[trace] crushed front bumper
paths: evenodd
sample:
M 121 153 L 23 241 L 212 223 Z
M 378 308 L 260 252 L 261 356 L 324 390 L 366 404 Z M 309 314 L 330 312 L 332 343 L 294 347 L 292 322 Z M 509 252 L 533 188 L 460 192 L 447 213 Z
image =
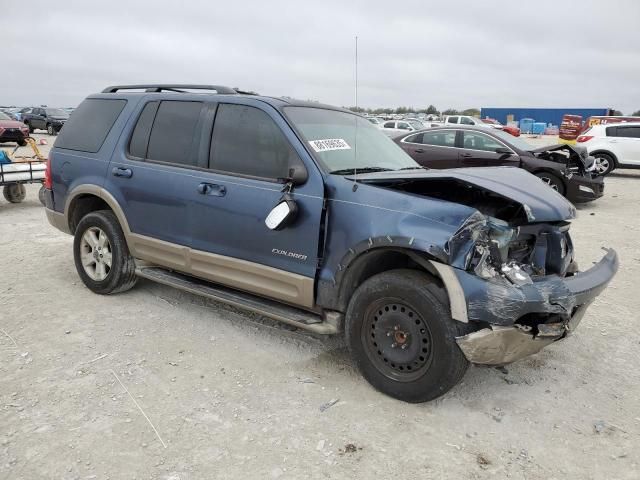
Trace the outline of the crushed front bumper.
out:
M 565 337 L 577 327 L 590 303 L 604 290 L 617 271 L 619 262 L 615 251 L 609 249 L 605 256 L 589 270 L 564 278 L 554 276 L 525 285 L 512 285 L 504 278 L 484 280 L 457 269 L 456 274 L 466 297 L 468 320 L 489 323 L 488 327 L 458 338 L 457 342 L 467 359 L 473 363 L 492 365 L 504 365 L 534 353 L 551 343 Z M 518 323 L 529 314 L 550 320 L 534 325 Z

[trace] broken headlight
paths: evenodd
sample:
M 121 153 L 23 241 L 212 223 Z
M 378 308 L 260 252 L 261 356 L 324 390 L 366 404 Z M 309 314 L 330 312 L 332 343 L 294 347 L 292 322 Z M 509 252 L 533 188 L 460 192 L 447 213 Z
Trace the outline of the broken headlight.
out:
M 469 266 L 477 275 L 483 278 L 490 278 L 496 276 L 508 261 L 510 245 L 519 236 L 519 229 L 516 227 L 511 227 L 508 223 L 490 216 L 487 220 L 484 232 L 477 240 L 475 244 L 473 253 L 470 259 Z

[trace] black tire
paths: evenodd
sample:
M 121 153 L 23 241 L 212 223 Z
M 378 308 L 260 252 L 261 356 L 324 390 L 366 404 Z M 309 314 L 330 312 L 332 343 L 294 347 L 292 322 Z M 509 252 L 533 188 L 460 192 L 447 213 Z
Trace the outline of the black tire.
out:
M 357 288 L 348 306 L 345 326 L 347 343 L 354 360 L 365 379 L 378 390 L 392 397 L 411 403 L 427 402 L 444 394 L 459 382 L 467 370 L 469 363 L 454 339 L 469 332 L 469 325 L 452 320 L 445 290 L 431 277 L 423 272 L 402 269 L 389 271 L 373 276 Z
M 558 176 L 555 175 L 555 174 L 544 171 L 543 172 L 539 172 L 535 174 L 541 180 L 559 193 L 564 196 L 565 194 L 565 189 L 564 185 Z
M 44 186 L 41 186 L 40 190 L 39 188 L 38 196 L 39 200 L 43 206 L 46 206 L 46 198 L 45 200 L 46 191 L 45 193 L 46 190 Z
M 615 158 L 611 155 L 603 152 L 599 152 L 592 155 L 595 159 L 596 167 L 596 171 L 599 176 L 605 176 L 615 169 L 616 165 Z
M 138 282 L 135 273 L 135 262 L 129 251 L 122 229 L 114 213 L 108 209 L 89 213 L 80 220 L 74 234 L 74 259 L 77 271 L 83 282 L 93 293 L 104 294 L 111 294 L 123 292 L 132 288 Z M 111 264 L 105 278 L 101 280 L 95 280 L 90 277 L 82 263 L 81 245 L 83 235 L 92 228 L 96 228 L 105 233 L 108 241 L 111 255 Z
M 3 191 L 3 195 L 6 200 L 11 203 L 19 203 L 23 201 L 26 197 L 26 187 L 22 184 L 13 183 L 8 185 L 4 186 Z
M 25 122 L 25 125 L 27 125 L 29 129 L 29 131 L 30 133 L 34 133 L 34 129 L 30 123 L 29 122 Z
M 27 144 L 26 140 L 19 140 L 18 139 L 17 144 L 22 147 L 27 145 Z

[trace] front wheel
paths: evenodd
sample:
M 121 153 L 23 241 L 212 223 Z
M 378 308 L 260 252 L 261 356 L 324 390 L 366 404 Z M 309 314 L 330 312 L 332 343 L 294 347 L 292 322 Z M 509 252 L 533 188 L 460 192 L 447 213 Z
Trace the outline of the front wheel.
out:
M 135 273 L 135 262 L 128 249 L 123 232 L 114 213 L 108 210 L 92 212 L 83 217 L 76 228 L 74 236 L 74 258 L 77 271 L 84 284 L 95 293 L 102 294 L 109 294 L 122 292 L 128 290 L 134 286 L 137 280 Z
M 19 203 L 23 201 L 26 197 L 26 189 L 24 185 L 15 183 L 4 186 L 3 195 L 6 200 L 11 203 Z
M 24 140 L 18 140 L 17 142 L 18 146 L 22 147 L 27 145 L 27 144 L 26 140 L 22 139 Z
M 593 155 L 594 159 L 596 173 L 600 176 L 605 176 L 609 174 L 615 167 L 615 162 L 612 156 L 606 153 L 596 153 Z
M 32 123 L 27 122 L 24 124 L 26 124 L 29 130 L 30 135 L 31 134 L 34 133 L 34 129 L 31 124 Z
M 563 184 L 561 180 L 555 175 L 551 173 L 547 172 L 539 172 L 534 174 L 542 181 L 550 187 L 555 190 L 562 195 L 566 194 L 565 193 L 565 189 Z
M 52 124 L 48 124 L 47 127 L 47 131 L 48 135 L 53 136 L 56 134 L 55 128 L 54 128 Z
M 443 395 L 460 381 L 470 364 L 456 343 L 455 337 L 467 334 L 468 326 L 451 318 L 445 291 L 433 278 L 424 273 L 412 270 L 394 270 L 373 276 L 361 285 L 354 294 L 348 306 L 345 325 L 347 341 L 352 355 L 363 376 L 378 390 L 397 399 L 413 403 L 429 401 Z

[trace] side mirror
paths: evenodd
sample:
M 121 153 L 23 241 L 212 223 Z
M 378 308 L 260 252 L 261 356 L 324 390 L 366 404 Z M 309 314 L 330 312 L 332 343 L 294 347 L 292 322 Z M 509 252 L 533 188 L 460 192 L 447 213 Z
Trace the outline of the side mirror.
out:
M 288 183 L 290 182 L 294 185 L 302 185 L 307 181 L 308 177 L 308 173 L 304 165 L 300 164 L 296 164 L 290 166 L 288 170 L 288 176 L 279 180 L 283 183 Z
M 297 214 L 298 208 L 296 203 L 289 195 L 285 195 L 281 200 L 270 212 L 265 221 L 265 225 L 271 230 L 280 230 L 292 222 L 295 218 Z
M 506 155 L 510 155 L 513 153 L 509 148 L 503 147 L 499 147 L 495 149 L 495 153 L 500 154 Z

